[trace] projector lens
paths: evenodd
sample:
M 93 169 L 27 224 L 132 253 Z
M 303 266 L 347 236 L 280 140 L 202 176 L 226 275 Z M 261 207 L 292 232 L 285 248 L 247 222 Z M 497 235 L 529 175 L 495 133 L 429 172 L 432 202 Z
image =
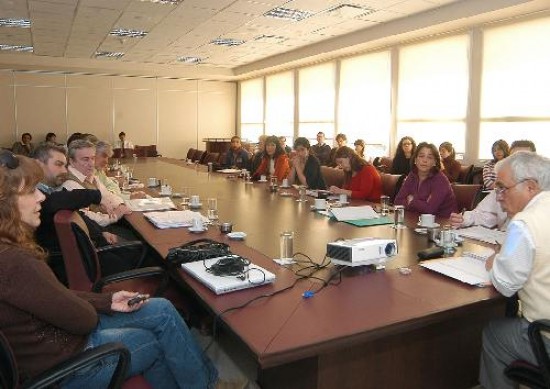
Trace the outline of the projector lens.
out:
M 388 243 L 385 248 L 385 252 L 386 256 L 392 256 L 396 254 L 396 245 L 393 243 Z

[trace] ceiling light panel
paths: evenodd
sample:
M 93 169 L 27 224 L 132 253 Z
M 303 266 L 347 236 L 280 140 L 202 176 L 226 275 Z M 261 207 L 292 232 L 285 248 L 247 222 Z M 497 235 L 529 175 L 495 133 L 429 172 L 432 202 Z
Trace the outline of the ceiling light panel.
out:
M 313 13 L 306 11 L 299 10 L 280 7 L 272 9 L 264 14 L 265 17 L 287 20 L 295 21 L 299 21 L 307 18 L 313 15 Z
M 0 27 L 5 27 L 26 28 L 30 28 L 31 24 L 30 20 L 26 19 L 16 19 L 4 18 L 0 18 Z
M 0 51 L 7 51 L 26 52 L 33 52 L 33 46 L 14 45 L 6 44 L 0 44 Z
M 98 58 L 106 58 L 119 59 L 123 57 L 125 53 L 121 52 L 115 52 L 103 51 L 99 51 L 95 53 L 95 57 Z
M 344 4 L 339 4 L 329 8 L 323 12 L 325 12 L 332 16 L 336 16 L 342 18 L 349 19 L 367 15 L 372 14 L 375 10 L 367 7 L 356 4 L 348 3 L 342 3 Z
M 192 64 L 199 64 L 203 62 L 204 60 L 205 59 L 200 57 L 186 56 L 182 56 L 177 58 L 177 61 L 181 63 Z
M 108 35 L 120 37 L 137 38 L 141 38 L 146 36 L 147 32 L 139 30 L 135 30 L 119 28 L 117 29 L 113 29 Z
M 209 43 L 214 44 L 220 46 L 228 46 L 228 47 L 241 45 L 245 43 L 245 41 L 236 39 L 226 38 L 217 38 L 213 40 Z
M 180 4 L 183 0 L 139 0 L 142 2 L 148 2 L 156 4 L 169 5 L 176 5 Z

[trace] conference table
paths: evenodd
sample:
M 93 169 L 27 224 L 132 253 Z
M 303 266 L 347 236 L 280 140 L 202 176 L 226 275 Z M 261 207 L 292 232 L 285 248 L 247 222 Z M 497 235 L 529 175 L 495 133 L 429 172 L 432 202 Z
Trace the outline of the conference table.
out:
M 482 328 L 489 320 L 504 316 L 505 299 L 491 287 L 482 288 L 470 286 L 419 267 L 416 252 L 430 246 L 426 236 L 415 232 L 418 214 L 406 213 L 406 228 L 396 230 L 387 225 L 360 227 L 336 221 L 311 210 L 312 201 L 298 202 L 296 196 L 281 196 L 281 190 L 272 193 L 264 183 L 247 184 L 241 179 L 219 173 L 208 173 L 205 166 L 188 165 L 182 161 L 164 158 L 137 159 L 133 175 L 146 183 L 149 176 L 167 180 L 175 193 L 186 187 L 206 204 L 206 198 L 217 197 L 220 221 L 233 221 L 235 230 L 247 233 L 245 241 L 230 240 L 213 227 L 203 234 L 193 234 L 185 228 L 157 229 L 138 211 L 125 217 L 135 230 L 164 258 L 169 249 L 198 238 L 208 238 L 229 244 L 233 252 L 274 273 L 277 277 L 274 283 L 218 296 L 179 268 L 175 276 L 180 286 L 218 318 L 221 330 L 235 341 L 235 345 L 253 359 L 257 369 L 257 381 L 262 388 L 298 389 L 359 388 L 470 388 L 477 383 Z M 385 270 L 374 270 L 370 267 L 350 268 L 331 266 L 298 281 L 295 273 L 299 266 L 283 267 L 271 260 L 279 256 L 279 234 L 284 231 L 294 231 L 294 252 L 305 253 L 314 263 L 322 263 L 327 243 L 343 238 L 375 237 L 396 239 L 399 253 L 387 263 Z M 463 249 L 473 248 L 478 243 L 466 240 Z M 312 298 L 304 298 L 305 291 L 314 291 Z M 402 274 L 401 267 L 409 267 L 410 274 Z M 240 309 L 231 309 L 256 300 Z M 326 286 L 320 279 L 331 280 Z M 310 274 L 306 268 L 300 274 Z

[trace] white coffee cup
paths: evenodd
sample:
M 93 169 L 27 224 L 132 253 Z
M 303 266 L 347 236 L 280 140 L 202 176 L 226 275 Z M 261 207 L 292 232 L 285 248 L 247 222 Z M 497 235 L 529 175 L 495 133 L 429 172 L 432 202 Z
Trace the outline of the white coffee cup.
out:
M 324 199 L 315 199 L 314 205 L 316 210 L 326 210 L 326 200 Z
M 287 180 L 286 178 L 282 180 L 282 186 L 284 187 L 288 187 L 289 185 L 288 178 Z
M 196 217 L 192 219 L 192 229 L 196 230 L 200 230 L 204 229 L 204 227 L 202 219 Z
M 346 204 L 348 201 L 347 194 L 342 193 L 342 194 L 339 195 L 339 202 L 342 204 Z
M 419 217 L 419 223 L 421 226 L 428 227 L 432 226 L 435 222 L 435 215 L 431 214 L 421 214 Z
M 149 187 L 154 187 L 158 185 L 158 179 L 153 177 L 149 178 L 148 178 L 147 182 Z
M 200 204 L 200 199 L 199 195 L 192 195 L 190 200 L 190 204 L 195 206 Z
M 261 175 L 260 177 L 260 181 L 267 181 L 267 179 L 266 175 Z
M 161 194 L 166 195 L 171 195 L 172 193 L 172 187 L 169 185 L 163 185 L 161 188 Z

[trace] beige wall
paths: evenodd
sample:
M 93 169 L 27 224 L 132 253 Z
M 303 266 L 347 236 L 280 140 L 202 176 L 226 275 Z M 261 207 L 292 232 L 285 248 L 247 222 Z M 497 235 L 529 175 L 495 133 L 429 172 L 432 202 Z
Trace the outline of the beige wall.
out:
M 202 137 L 229 137 L 236 133 L 236 82 L 181 80 L 131 77 L 73 75 L 35 74 L 4 70 L 0 75 L 0 146 L 10 147 L 25 131 L 33 134 L 33 142 L 38 143 L 45 139 L 45 134 L 51 131 L 56 133 L 58 142 L 65 142 L 69 134 L 76 132 L 89 132 L 114 143 L 120 131 L 125 131 L 129 140 L 138 145 L 156 144 L 159 151 L 165 156 L 183 158 L 189 147 L 205 149 Z

